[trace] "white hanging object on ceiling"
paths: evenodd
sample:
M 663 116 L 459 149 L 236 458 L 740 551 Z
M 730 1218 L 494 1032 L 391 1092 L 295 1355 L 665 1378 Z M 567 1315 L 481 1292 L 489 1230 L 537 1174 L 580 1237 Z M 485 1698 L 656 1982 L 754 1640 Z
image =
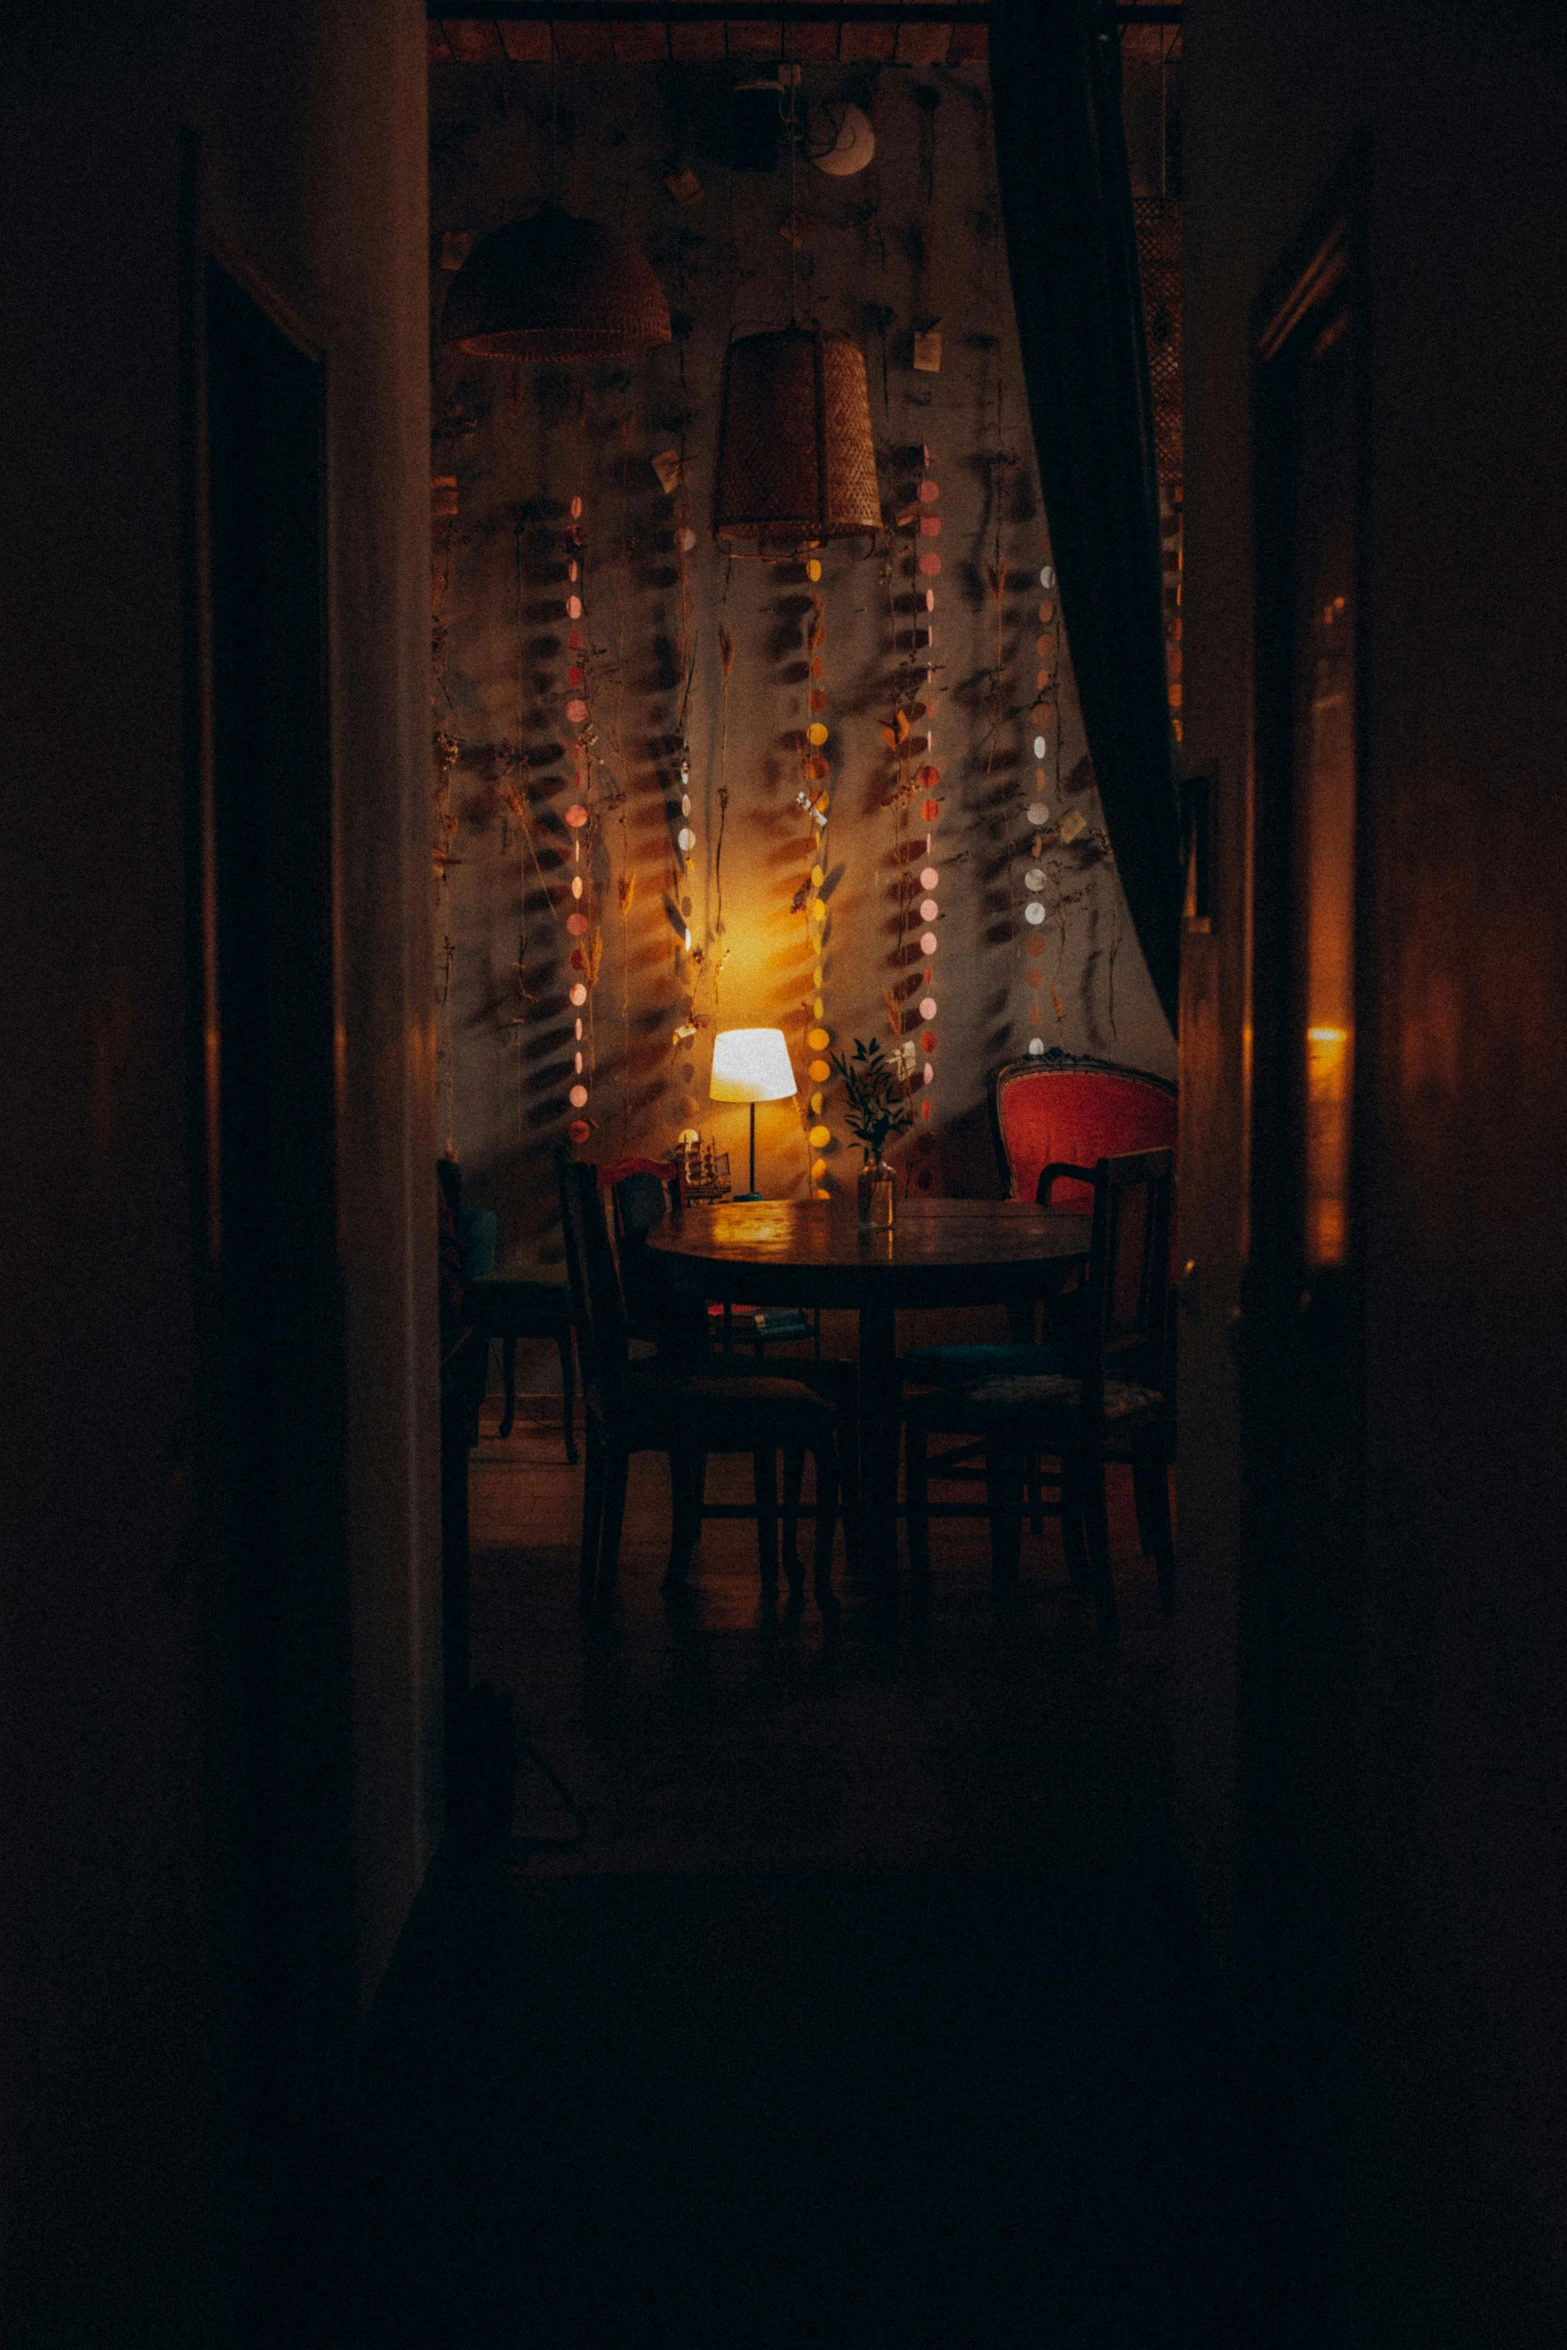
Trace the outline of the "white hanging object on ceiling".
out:
M 830 103 L 812 107 L 809 117 L 804 150 L 808 160 L 825 173 L 835 177 L 852 176 L 865 168 L 874 157 L 876 140 L 871 123 L 863 109 L 851 103 Z

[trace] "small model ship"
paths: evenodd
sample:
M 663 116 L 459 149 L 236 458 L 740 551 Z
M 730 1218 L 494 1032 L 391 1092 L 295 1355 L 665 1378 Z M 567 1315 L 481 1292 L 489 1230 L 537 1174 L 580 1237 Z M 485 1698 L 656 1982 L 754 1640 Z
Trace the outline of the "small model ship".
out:
M 729 1153 L 716 1151 L 714 1145 L 697 1140 L 687 1144 L 677 1145 L 675 1155 L 682 1179 L 684 1198 L 688 1204 L 704 1204 L 728 1199 L 731 1195 Z

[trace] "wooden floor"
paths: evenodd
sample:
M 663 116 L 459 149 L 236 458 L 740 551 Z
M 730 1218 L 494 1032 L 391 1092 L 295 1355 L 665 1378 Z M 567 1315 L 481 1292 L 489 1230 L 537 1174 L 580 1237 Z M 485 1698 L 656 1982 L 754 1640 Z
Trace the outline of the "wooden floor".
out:
M 837 1653 L 826 1652 L 813 1602 L 796 1628 L 768 1622 L 762 1607 L 753 1526 L 740 1520 L 705 1525 L 690 1604 L 674 1617 L 657 1594 L 670 1535 L 667 1464 L 656 1454 L 634 1460 L 616 1606 L 607 1628 L 585 1627 L 575 1599 L 582 1471 L 565 1467 L 559 1425 L 519 1415 L 510 1440 L 499 1441 L 493 1401 L 471 1467 L 473 1671 L 511 1697 L 528 1734 L 573 1792 L 590 1825 L 580 1853 L 535 1863 L 556 1872 L 1006 1868 L 1108 1860 L 1132 1847 L 1160 1806 L 1163 1789 L 1163 1690 L 1172 1646 L 1150 1563 L 1139 1556 L 1128 1471 L 1111 1469 L 1111 1522 L 1123 1636 L 1110 1650 L 1097 1641 L 1091 1604 L 1069 1587 L 1056 1521 L 1025 1540 L 1022 1596 L 1004 1615 L 992 1603 L 984 1521 L 937 1521 L 931 1621 L 922 1646 L 906 1631 L 892 1654 L 874 1637 L 867 1595 L 848 1581 L 840 1533 L 835 1579 L 847 1612 Z M 560 1824 L 539 1781 L 524 1774 L 517 1824 L 546 1832 Z M 713 1460 L 710 1499 L 749 1499 L 749 1460 Z
M 925 1641 L 885 1645 L 839 1560 L 844 1636 L 827 1650 L 813 1608 L 791 1629 L 763 1614 L 751 1525 L 707 1528 L 690 1607 L 673 1616 L 657 1595 L 668 1536 L 667 1473 L 655 1456 L 635 1464 L 617 1604 L 607 1625 L 585 1625 L 575 1599 L 581 1472 L 564 1466 L 558 1418 L 498 1439 L 492 1406 L 471 1471 L 474 1674 L 509 1694 L 527 1733 L 576 1797 L 589 1827 L 581 1850 L 508 1868 L 462 1854 L 421 1906 L 378 2007 L 345 2175 L 344 2235 L 321 2264 L 322 2347 L 602 2350 L 952 2350 L 1335 2350 L 1315 2303 L 1316 2253 L 1297 2245 L 1237 2084 L 1227 2006 L 1168 1824 L 1161 1719 L 1172 1644 L 1119 1475 L 1111 1510 L 1124 1636 L 1108 1651 L 1067 1580 L 1055 1525 L 1026 1543 L 1022 1597 L 1001 1616 L 991 1602 L 983 1523 L 939 1521 L 933 1614 Z M 540 1778 L 523 1772 L 517 1828 L 547 1833 L 565 1825 Z M 713 1463 L 712 1492 L 744 1493 L 749 1463 Z

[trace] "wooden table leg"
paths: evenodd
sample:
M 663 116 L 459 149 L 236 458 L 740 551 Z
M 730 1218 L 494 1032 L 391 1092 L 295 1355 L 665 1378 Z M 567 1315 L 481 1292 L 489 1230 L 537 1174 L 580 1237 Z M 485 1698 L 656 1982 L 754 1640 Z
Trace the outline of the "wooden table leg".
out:
M 859 1379 L 858 1386 L 862 1540 L 878 1603 L 889 1625 L 896 1624 L 898 1600 L 897 1495 L 900 1425 L 900 1396 L 893 1309 L 879 1306 L 862 1308 L 859 1317 Z

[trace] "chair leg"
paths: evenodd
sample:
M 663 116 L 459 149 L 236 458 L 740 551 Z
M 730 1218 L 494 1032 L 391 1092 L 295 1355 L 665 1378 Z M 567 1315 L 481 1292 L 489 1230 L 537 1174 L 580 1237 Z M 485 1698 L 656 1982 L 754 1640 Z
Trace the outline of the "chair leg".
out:
M 688 1579 L 690 1566 L 699 1533 L 701 1504 L 701 1477 L 705 1456 L 686 1451 L 672 1451 L 669 1456 L 672 1509 L 671 1550 L 661 1588 L 667 1594 L 683 1589 Z
M 618 1572 L 618 1560 L 627 1494 L 629 1456 L 622 1448 L 606 1446 L 602 1534 L 600 1539 L 596 1597 L 597 1604 L 606 1604 L 615 1589 Z
M 753 1452 L 753 1473 L 757 1520 L 758 1554 L 762 1585 L 765 1592 L 776 1592 L 778 1582 L 779 1530 L 777 1456 L 772 1446 L 768 1445 Z
M 1027 1489 L 1030 1530 L 1037 1537 L 1042 1535 L 1044 1514 L 1043 1483 L 1039 1454 L 1031 1452 L 1028 1457 L 1027 1472 Z
M 1024 1456 L 1015 1448 L 990 1439 L 986 1446 L 986 1484 L 991 1543 L 993 1591 L 998 1598 L 1014 1594 L 1018 1583 L 1021 1544 Z
M 584 1611 L 590 1610 L 595 1599 L 604 1508 L 605 1474 L 604 1446 L 590 1414 L 586 1430 L 586 1462 L 583 1499 L 583 1524 L 579 1574 L 579 1599 Z
M 1103 1457 L 1083 1458 L 1079 1465 L 1083 1525 L 1089 1557 L 1091 1582 L 1101 1639 L 1108 1643 L 1118 1636 L 1118 1618 L 1113 1586 Z
M 1174 1546 L 1169 1506 L 1168 1466 L 1162 1436 L 1156 1433 L 1150 1440 L 1137 1442 L 1132 1451 L 1132 1469 L 1139 1527 L 1145 1555 L 1154 1558 L 1163 1613 L 1172 1614 L 1176 1607 Z
M 570 1326 L 557 1334 L 557 1345 L 561 1369 L 565 1458 L 569 1464 L 575 1465 L 578 1458 L 574 1429 L 575 1403 L 574 1353 L 572 1332 Z
M 906 1427 L 906 1493 L 911 1619 L 918 1626 L 928 1617 L 930 1589 L 930 1534 L 927 1443 L 924 1428 L 911 1417 Z
M 861 1495 L 857 1403 L 852 1400 L 838 1411 L 836 1427 L 836 1458 L 845 1535 L 845 1549 L 851 1572 L 858 1572 L 861 1555 Z
M 815 1594 L 825 1630 L 835 1631 L 841 1618 L 841 1608 L 832 1586 L 831 1570 L 836 1519 L 838 1482 L 835 1453 L 830 1439 L 814 1449 L 816 1513 L 813 1553 L 813 1578 Z
M 515 1379 L 517 1340 L 514 1333 L 506 1333 L 502 1340 L 502 1355 L 504 1410 L 497 1434 L 504 1439 L 511 1435 L 515 1413 Z
M 1077 1464 L 1069 1457 L 1062 1460 L 1060 1472 L 1060 1517 L 1063 1546 L 1071 1582 L 1076 1589 L 1085 1593 L 1092 1588 L 1092 1572 L 1083 1520 L 1082 1479 Z
M 783 1500 L 782 1507 L 784 1571 L 793 1590 L 804 1582 L 798 1551 L 798 1527 L 804 1472 L 805 1446 L 791 1442 L 783 1447 Z

